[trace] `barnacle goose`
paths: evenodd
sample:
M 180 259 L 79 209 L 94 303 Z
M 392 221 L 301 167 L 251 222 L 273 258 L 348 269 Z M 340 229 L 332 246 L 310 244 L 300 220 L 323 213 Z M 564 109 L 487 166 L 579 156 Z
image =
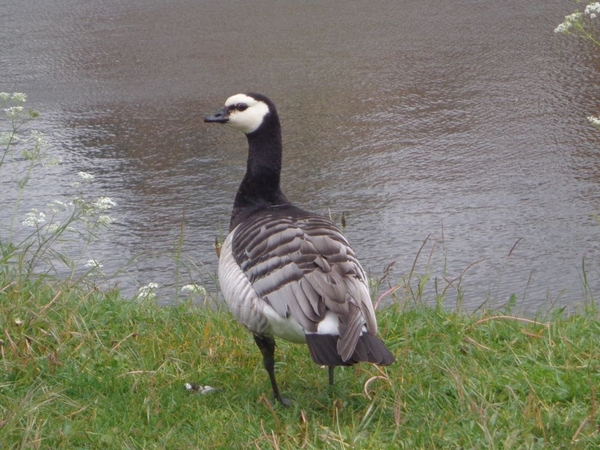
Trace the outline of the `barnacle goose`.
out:
M 280 177 L 282 157 L 281 126 L 275 106 L 264 94 L 249 93 L 234 95 L 227 99 L 223 108 L 204 119 L 205 122 L 226 124 L 245 133 L 249 146 L 246 172 L 235 197 L 228 234 L 221 248 L 218 273 L 221 290 L 232 313 L 252 334 L 262 354 L 276 400 L 285 405 L 290 402 L 281 396 L 275 379 L 274 366 L 275 336 L 297 343 L 306 343 L 314 363 L 329 366 L 329 381 L 332 385 L 334 366 L 349 365 L 362 361 L 383 365 L 393 364 L 395 358 L 377 336 L 377 324 L 365 273 L 343 234 L 331 221 L 292 205 L 280 189 Z

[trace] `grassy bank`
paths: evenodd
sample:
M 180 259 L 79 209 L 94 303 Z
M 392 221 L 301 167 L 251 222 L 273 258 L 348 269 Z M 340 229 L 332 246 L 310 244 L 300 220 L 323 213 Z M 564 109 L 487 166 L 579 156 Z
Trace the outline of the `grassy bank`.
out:
M 597 390 L 600 385 L 600 320 L 593 307 L 567 318 L 558 313 L 539 322 L 523 320 L 508 315 L 460 314 L 435 308 L 394 306 L 378 312 L 381 332 L 398 362 L 382 371 L 368 364 L 337 370 L 335 388 L 328 387 L 326 370 L 312 364 L 305 347 L 280 342 L 278 349 L 278 377 L 284 394 L 295 401 L 291 408 L 270 405 L 270 388 L 259 353 L 248 333 L 225 311 L 203 309 L 187 304 L 162 309 L 150 300 L 123 301 L 116 292 L 106 293 L 32 283 L 18 284 L 0 276 L 0 448 L 128 449 L 249 448 L 360 448 L 597 448 L 600 444 Z M 184 389 L 185 382 L 208 385 L 219 389 L 205 395 Z

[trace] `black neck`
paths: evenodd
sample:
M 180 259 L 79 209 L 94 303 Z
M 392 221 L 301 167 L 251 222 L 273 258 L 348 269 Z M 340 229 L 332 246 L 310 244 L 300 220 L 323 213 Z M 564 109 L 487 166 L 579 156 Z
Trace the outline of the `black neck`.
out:
M 235 198 L 231 220 L 231 228 L 235 227 L 238 223 L 254 211 L 276 205 L 290 204 L 281 190 L 280 185 L 280 176 L 282 161 L 282 145 L 280 124 L 276 113 L 269 113 L 260 128 L 254 132 L 247 135 L 248 144 L 249 148 L 246 173 L 239 187 Z

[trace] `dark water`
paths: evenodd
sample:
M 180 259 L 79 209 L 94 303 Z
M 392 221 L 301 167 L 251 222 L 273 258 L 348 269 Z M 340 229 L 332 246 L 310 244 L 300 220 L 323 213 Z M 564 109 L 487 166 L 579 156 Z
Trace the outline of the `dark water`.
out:
M 64 163 L 34 184 L 23 210 L 71 195 L 70 184 L 78 170 L 94 174 L 93 193 L 117 200 L 113 226 L 81 258 L 100 260 L 108 274 L 136 256 L 135 262 L 115 281 L 128 293 L 149 282 L 161 283 L 160 301 L 173 301 L 177 270 L 182 283 L 203 282 L 215 291 L 211 279 L 217 264 L 212 241 L 226 231 L 233 196 L 245 169 L 245 137 L 223 127 L 204 125 L 201 120 L 234 93 L 252 91 L 268 94 L 277 104 L 283 124 L 285 152 L 283 182 L 286 195 L 302 207 L 338 218 L 345 211 L 349 236 L 367 270 L 378 277 L 386 265 L 396 260 L 390 279 L 395 283 L 410 271 L 418 254 L 415 274 L 429 274 L 427 297 L 446 288 L 449 306 L 461 291 L 463 305 L 472 309 L 489 300 L 490 305 L 502 305 L 515 293 L 519 309 L 529 311 L 582 302 L 584 274 L 596 294 L 600 287 L 600 223 L 591 215 L 600 213 L 600 135 L 584 118 L 600 114 L 600 49 L 552 32 L 574 5 L 562 0 L 538 2 L 426 1 L 325 2 L 156 0 L 10 1 L 1 8 L 0 90 L 27 92 L 29 105 L 43 114 L 35 126 L 43 130 Z M 15 196 L 6 179 L 2 181 L 6 210 Z

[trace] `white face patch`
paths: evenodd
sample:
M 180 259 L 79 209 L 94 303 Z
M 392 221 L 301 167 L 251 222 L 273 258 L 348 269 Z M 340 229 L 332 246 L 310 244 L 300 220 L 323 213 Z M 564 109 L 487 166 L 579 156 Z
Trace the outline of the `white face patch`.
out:
M 231 109 L 228 116 L 228 121 L 226 124 L 247 134 L 251 133 L 258 129 L 262 123 L 264 118 L 269 111 L 268 105 L 251 97 L 244 94 L 237 94 L 227 99 L 225 106 L 229 107 L 235 105 L 244 105 L 248 107 L 244 110 L 238 109 Z

